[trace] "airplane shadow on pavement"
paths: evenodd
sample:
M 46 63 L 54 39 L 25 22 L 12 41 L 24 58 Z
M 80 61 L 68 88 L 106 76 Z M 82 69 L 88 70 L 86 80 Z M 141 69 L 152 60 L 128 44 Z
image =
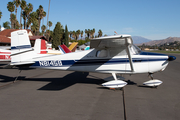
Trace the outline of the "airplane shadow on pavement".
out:
M 24 76 L 19 76 L 17 80 L 30 81 L 40 81 L 49 82 L 49 83 L 42 87 L 37 90 L 50 90 L 48 91 L 62 90 L 71 86 L 77 83 L 90 84 L 94 84 L 99 85 L 98 89 L 107 89 L 103 87 L 101 87 L 101 84 L 105 82 L 103 79 L 89 75 L 89 73 L 87 72 L 73 72 L 69 74 L 68 74 L 65 76 L 61 78 L 27 78 Z M 8 82 L 6 83 L 14 81 L 16 78 L 17 77 L 12 77 L 1 75 L 0 76 L 0 82 L 3 83 Z M 130 80 L 125 80 L 128 84 L 126 85 L 134 85 L 138 87 L 142 87 L 151 88 L 153 87 L 150 87 L 142 85 L 136 85 L 138 84 Z M 88 75 L 92 77 L 95 77 L 93 78 L 87 78 Z
M 22 80 L 25 81 L 44 81 L 51 82 L 42 87 L 37 90 L 53 90 L 51 91 L 58 90 L 62 90 L 71 86 L 77 83 L 92 84 L 100 84 L 104 81 L 100 79 L 87 78 L 87 76 L 90 74 L 87 72 L 83 72 L 85 73 L 79 72 L 75 72 L 71 73 L 61 78 L 26 78 Z
M 3 75 L 0 75 L 0 82 L 2 83 L 11 82 L 15 80 L 17 78 L 15 77 L 11 77 Z M 25 76 L 19 76 L 17 80 L 21 80 L 25 79 Z

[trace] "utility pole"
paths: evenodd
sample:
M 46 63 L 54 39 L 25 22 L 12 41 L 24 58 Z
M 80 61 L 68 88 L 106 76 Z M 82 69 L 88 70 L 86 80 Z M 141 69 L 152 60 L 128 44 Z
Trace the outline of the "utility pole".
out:
M 49 0 L 49 5 L 48 10 L 47 23 L 46 30 L 47 32 L 48 24 L 49 13 L 50 7 L 50 1 L 52 0 Z

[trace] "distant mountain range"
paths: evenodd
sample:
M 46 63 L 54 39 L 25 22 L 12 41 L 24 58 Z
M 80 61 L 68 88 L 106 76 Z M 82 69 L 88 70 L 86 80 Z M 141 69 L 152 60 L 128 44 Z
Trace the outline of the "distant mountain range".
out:
M 164 43 L 168 43 L 178 41 L 180 41 L 180 37 L 169 37 L 165 39 L 159 40 L 152 40 L 139 36 L 132 36 L 133 42 L 136 46 L 137 44 L 138 46 L 143 44 L 151 46 L 156 45 L 158 46 L 164 44 Z M 85 38 L 86 37 L 81 38 L 84 40 Z M 80 37 L 79 39 L 81 39 Z
M 135 44 L 139 44 L 148 42 L 152 41 L 152 40 L 139 36 L 132 36 L 133 42 Z
M 152 40 L 139 36 L 132 36 L 133 42 L 135 44 L 139 44 L 152 41 Z M 78 40 L 83 39 L 81 40 L 85 40 L 85 36 L 84 36 L 81 38 L 80 36 Z
M 156 45 L 158 46 L 164 44 L 164 43 L 168 43 L 178 41 L 180 41 L 180 37 L 168 37 L 168 38 L 160 40 L 154 40 L 147 42 L 143 42 L 139 44 L 136 45 L 142 45 L 143 44 L 151 46 Z

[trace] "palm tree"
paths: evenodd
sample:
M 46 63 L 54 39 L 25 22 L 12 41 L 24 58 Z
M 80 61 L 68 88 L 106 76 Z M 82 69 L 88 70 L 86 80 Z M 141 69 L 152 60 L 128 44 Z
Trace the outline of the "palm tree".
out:
M 50 21 L 49 20 L 47 25 L 49 25 L 47 27 L 49 26 L 49 32 L 50 30 L 51 25 L 52 27 L 52 22 Z M 50 35 L 49 35 L 45 35 L 48 36 L 48 39 Z M 50 34 L 50 32 L 48 33 Z M 47 29 L 47 28 L 46 28 L 46 29 Z
M 85 29 L 85 33 L 86 33 L 88 38 L 89 38 L 91 34 L 91 30 L 90 29 L 86 30 L 88 29 Z
M 15 7 L 16 19 L 17 17 L 17 9 L 19 6 L 21 2 L 20 0 L 14 0 L 14 4 L 16 8 Z M 16 27 L 16 22 L 15 25 Z
M 1 21 L 2 14 L 1 10 L 0 13 L 0 19 Z
M 36 12 L 33 12 L 29 14 L 29 17 L 27 23 L 27 28 L 29 28 L 29 26 L 31 30 L 31 22 L 32 24 L 33 22 L 33 21 L 37 20 L 38 17 L 36 16 L 38 16 Z
M 95 30 L 95 28 L 93 28 L 92 31 L 91 36 L 92 34 L 92 38 L 94 38 Z
M 76 40 L 78 40 L 80 34 L 80 30 L 77 30 L 76 33 Z
M 49 29 L 50 30 L 51 25 L 52 27 L 52 22 L 50 20 L 48 23 Z
M 32 32 L 33 30 L 33 34 L 37 35 L 37 30 L 38 32 L 39 28 L 38 20 L 34 20 L 36 21 L 33 21 L 33 25 L 31 27 Z
M 102 33 L 103 34 L 100 28 L 98 32 L 98 37 L 102 37 Z
M 26 19 L 29 18 L 30 13 L 33 9 L 33 7 L 31 3 L 29 3 L 25 8 L 22 14 L 23 15 L 24 23 L 24 29 L 27 27 L 29 26 L 26 26 Z
M 83 36 L 83 31 L 81 31 L 80 35 L 81 33 L 81 40 Z
M 87 34 L 87 29 L 85 29 L 85 37 Z
M 3 22 L 3 27 L 6 29 L 10 29 L 10 24 L 7 20 L 4 24 Z
M 31 13 L 33 9 L 33 5 L 30 3 L 26 6 L 28 7 L 27 12 L 27 18 L 30 19 L 30 13 Z M 31 23 L 29 24 L 28 22 L 26 27 L 28 28 Z
M 23 9 L 23 12 L 26 7 L 26 1 L 25 0 L 21 0 L 21 4 L 20 5 L 21 9 L 20 20 L 21 30 L 22 28 L 22 23 L 21 25 L 22 21 L 21 23 L 22 19 L 22 11 Z
M 46 30 L 46 34 L 45 32 L 46 36 L 46 37 L 49 41 L 50 34 L 50 30 Z
M 7 7 L 8 11 L 11 12 L 10 18 L 12 18 L 11 15 L 12 17 L 12 12 L 14 12 L 15 8 L 14 3 L 12 2 L 8 2 Z M 12 20 L 11 23 L 11 30 L 12 28 L 13 24 L 12 26 Z
M 46 26 L 44 25 L 41 26 L 42 33 L 44 36 L 45 29 L 46 31 Z
M 69 36 L 71 40 L 72 36 L 73 32 L 71 31 L 69 31 Z
M 46 13 L 43 8 L 41 4 L 38 9 L 36 11 L 38 15 L 38 18 L 39 28 L 40 30 L 40 27 L 41 19 L 46 16 Z M 38 30 L 38 32 L 39 32 L 39 31 Z
M 22 13 L 22 14 L 24 21 L 24 30 L 26 26 L 27 12 L 28 14 L 28 7 L 26 7 Z
M 30 3 L 27 5 L 29 14 L 31 13 L 33 9 L 33 5 Z
M 1 21 L 2 14 L 1 10 L 0 13 L 0 19 Z
M 76 32 L 74 31 L 72 31 L 72 38 L 76 39 Z
M 12 13 L 11 18 L 10 18 L 12 23 L 10 23 L 14 26 L 11 28 L 16 29 L 16 24 L 17 18 L 16 20 L 16 15 Z

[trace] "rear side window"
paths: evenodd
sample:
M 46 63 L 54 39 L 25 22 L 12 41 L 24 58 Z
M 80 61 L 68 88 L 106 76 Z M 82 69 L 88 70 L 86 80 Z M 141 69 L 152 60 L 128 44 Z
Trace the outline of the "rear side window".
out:
M 98 52 L 97 50 L 96 56 L 99 57 L 107 57 L 107 50 L 99 50 Z

